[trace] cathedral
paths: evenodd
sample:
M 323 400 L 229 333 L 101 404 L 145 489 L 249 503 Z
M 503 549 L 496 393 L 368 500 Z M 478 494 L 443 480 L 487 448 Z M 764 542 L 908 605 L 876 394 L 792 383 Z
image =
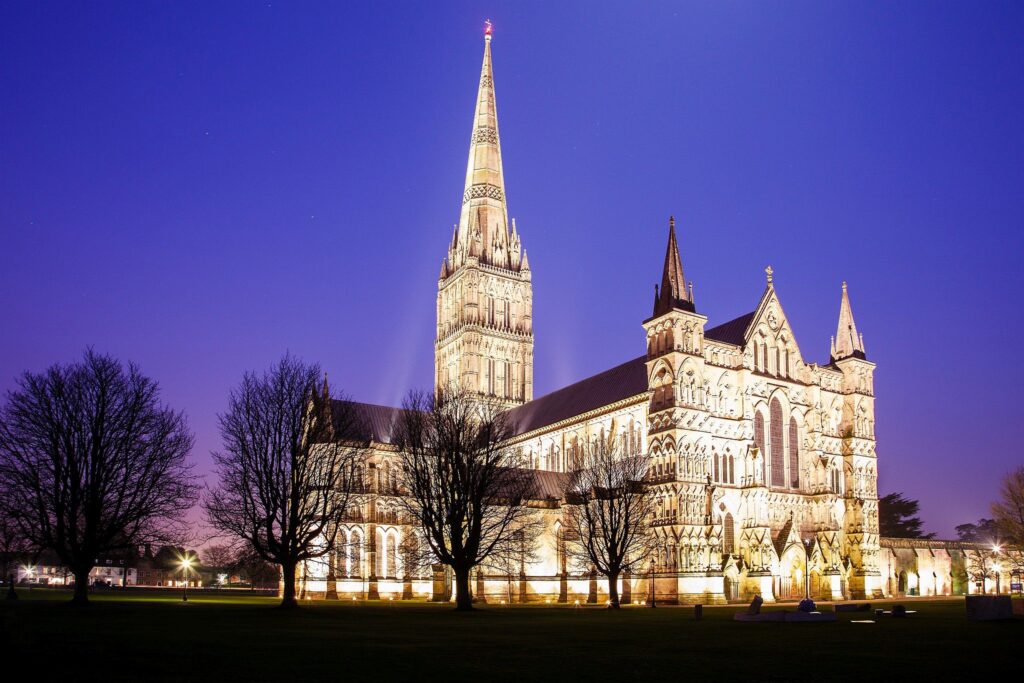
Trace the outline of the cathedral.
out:
M 437 284 L 435 386 L 455 386 L 507 409 L 515 432 L 508 446 L 519 450 L 535 469 L 547 525 L 538 559 L 513 578 L 485 566 L 476 570 L 475 597 L 491 601 L 603 602 L 603 586 L 586 567 L 573 566 L 561 548 L 559 512 L 567 476 L 584 451 L 599 439 L 618 439 L 626 451 L 646 454 L 656 506 L 651 522 L 656 540 L 649 567 L 621 578 L 623 599 L 714 604 L 760 596 L 767 602 L 803 597 L 806 585 L 816 599 L 871 598 L 911 590 L 900 568 L 908 563 L 930 567 L 913 575 L 921 593 L 952 593 L 956 550 L 931 542 L 896 548 L 879 538 L 873 370 L 856 325 L 847 284 L 841 284 L 837 327 L 826 363 L 807 360 L 788 322 L 769 267 L 763 292 L 749 313 L 711 326 L 684 275 L 684 259 L 674 220 L 668 219 L 665 260 L 650 311 L 636 311 L 647 342 L 635 358 L 539 398 L 534 397 L 531 269 L 522 235 L 507 208 L 492 63 L 491 34 L 487 29 L 459 220 L 441 262 Z M 396 453 L 390 437 L 399 409 L 359 403 L 368 431 L 367 485 L 342 532 L 338 555 L 306 566 L 300 591 L 311 596 L 447 599 L 451 586 L 443 572 L 414 577 L 402 567 L 401 541 L 410 528 L 397 502 Z

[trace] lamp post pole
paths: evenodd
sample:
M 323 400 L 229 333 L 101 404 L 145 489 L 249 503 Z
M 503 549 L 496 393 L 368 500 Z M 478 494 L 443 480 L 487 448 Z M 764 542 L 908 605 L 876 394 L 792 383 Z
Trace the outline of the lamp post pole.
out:
M 810 599 L 809 590 L 809 562 L 811 542 L 811 539 L 806 539 L 804 543 L 805 551 L 805 599 Z
M 1000 593 L 1001 583 L 1001 567 L 997 559 L 993 564 L 993 569 L 995 576 L 996 589 L 995 590 L 997 596 Z M 1001 547 L 997 544 L 993 546 L 993 550 L 994 556 L 998 557 Z
M 187 594 L 188 576 L 191 563 L 191 559 L 187 557 L 181 560 L 184 582 L 183 580 L 183 586 L 182 601 L 187 603 L 188 599 Z
M 650 593 L 649 606 L 652 608 L 656 608 L 655 587 L 654 570 L 655 564 L 652 557 L 649 567 L 649 587 Z

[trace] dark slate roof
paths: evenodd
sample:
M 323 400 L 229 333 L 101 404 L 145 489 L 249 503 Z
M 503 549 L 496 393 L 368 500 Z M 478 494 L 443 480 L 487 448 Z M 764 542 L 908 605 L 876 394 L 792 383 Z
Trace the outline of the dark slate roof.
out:
M 563 473 L 543 470 L 534 470 L 533 473 L 535 478 L 537 489 L 537 499 L 543 499 L 550 498 L 557 499 L 561 499 L 569 485 L 571 475 L 567 473 Z
M 647 356 L 641 356 L 620 365 L 528 402 L 509 411 L 513 434 L 522 434 L 648 391 L 648 383 L 645 362 Z
M 355 412 L 355 418 L 354 430 L 346 434 L 338 434 L 339 437 L 355 438 L 361 440 L 370 440 L 389 445 L 392 441 L 393 432 L 400 419 L 402 409 L 398 408 L 358 402 L 351 402 Z M 332 400 L 332 409 L 336 427 L 347 419 L 342 417 L 346 401 Z
M 744 334 L 755 314 L 756 310 L 714 327 L 705 331 L 704 338 L 740 346 L 744 345 Z
M 646 392 L 648 385 L 645 362 L 647 356 L 641 356 L 509 410 L 509 416 L 514 436 L 522 434 Z M 359 421 L 356 433 L 342 435 L 387 444 L 392 442 L 393 430 L 398 423 L 402 409 L 353 401 Z M 342 422 L 343 402 L 335 400 L 332 404 L 336 425 Z

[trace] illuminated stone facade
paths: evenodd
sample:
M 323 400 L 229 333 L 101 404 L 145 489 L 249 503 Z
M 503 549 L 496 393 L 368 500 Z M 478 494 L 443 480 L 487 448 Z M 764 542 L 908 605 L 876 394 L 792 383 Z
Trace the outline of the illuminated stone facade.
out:
M 879 597 L 900 590 L 891 579 L 899 558 L 891 546 L 882 551 L 879 537 L 873 370 L 855 323 L 846 283 L 842 283 L 838 326 L 826 363 L 810 362 L 796 340 L 768 267 L 765 287 L 753 311 L 713 327 L 686 280 L 674 221 L 670 220 L 665 259 L 650 318 L 637 311 L 639 358 L 534 400 L 531 272 L 518 230 L 508 217 L 488 34 L 479 85 L 461 213 L 438 278 L 435 378 L 437 388 L 457 386 L 508 407 L 517 432 L 510 444 L 529 459 L 547 496 L 536 503 L 549 522 L 538 559 L 521 574 L 484 566 L 474 586 L 490 600 L 603 601 L 604 583 L 566 560 L 560 541 L 561 484 L 582 454 L 598 439 L 616 438 L 624 450 L 650 456 L 650 480 L 657 499 L 653 563 L 621 582 L 624 601 L 645 599 L 652 582 L 660 601 L 718 603 L 760 595 L 767 601 L 802 597 L 808 572 L 812 596 L 823 599 Z M 333 559 L 334 573 L 323 563 L 308 567 L 304 587 L 311 594 L 349 597 L 445 597 L 447 589 L 440 576 L 407 577 L 401 558 L 401 539 L 410 530 L 396 500 L 394 451 L 389 436 L 397 411 L 379 406 L 364 406 L 371 428 L 372 453 L 367 462 L 365 494 L 342 533 L 345 550 Z M 928 590 L 952 592 L 953 580 L 937 580 Z

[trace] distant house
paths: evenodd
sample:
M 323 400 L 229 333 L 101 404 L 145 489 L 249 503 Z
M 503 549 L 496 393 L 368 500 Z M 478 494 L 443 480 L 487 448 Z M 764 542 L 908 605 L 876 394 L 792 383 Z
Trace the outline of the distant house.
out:
M 147 545 L 136 562 L 138 585 L 158 587 L 184 587 L 186 580 L 182 566 L 182 557 L 196 558 L 188 572 L 187 583 L 188 587 L 199 587 L 210 584 L 216 579 L 215 572 L 199 565 L 196 552 L 179 547 L 161 546 L 154 555 L 151 546 Z
M 61 564 L 59 559 L 53 552 L 43 552 L 34 561 L 28 560 L 16 565 L 15 581 L 20 584 L 58 586 L 74 585 L 75 581 L 72 571 Z M 125 571 L 123 558 L 108 558 L 98 558 L 96 565 L 90 573 L 89 578 L 90 585 L 102 584 L 111 587 L 125 585 L 136 585 L 137 575 L 136 570 L 130 567 Z

